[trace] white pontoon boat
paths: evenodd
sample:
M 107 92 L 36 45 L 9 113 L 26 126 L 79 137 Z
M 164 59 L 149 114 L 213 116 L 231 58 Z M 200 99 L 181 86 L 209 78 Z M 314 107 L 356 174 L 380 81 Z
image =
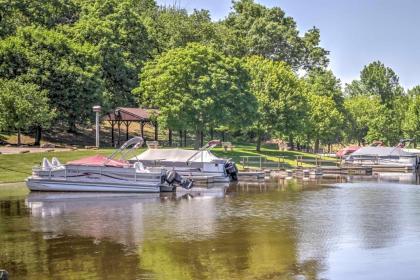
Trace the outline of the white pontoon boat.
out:
M 219 158 L 212 154 L 209 149 L 214 147 L 221 142 L 217 140 L 213 140 L 208 143 L 204 147 L 199 150 L 191 150 L 175 148 L 169 149 L 149 149 L 142 153 L 130 159 L 130 162 L 140 162 L 147 167 L 157 167 L 164 168 L 175 171 L 181 175 L 193 178 L 206 177 L 213 177 L 215 182 L 223 183 L 224 182 L 237 181 L 237 169 L 234 163 L 230 160 Z
M 394 167 L 397 168 L 404 168 L 412 170 L 416 170 L 418 163 L 418 157 L 416 154 L 407 152 L 400 147 L 385 147 L 381 146 L 373 147 L 369 146 L 367 147 L 363 147 L 348 156 L 345 160 L 345 164 L 365 166 L 386 167 L 390 168 Z
M 69 162 L 63 166 L 55 157 L 50 163 L 45 157 L 43 160 L 42 166 L 34 168 L 32 175 L 26 181 L 28 188 L 32 191 L 61 191 L 84 192 L 142 192 L 149 193 L 165 191 L 174 191 L 177 186 L 187 188 L 191 188 L 192 184 L 191 180 L 183 178 L 174 171 L 168 171 L 162 168 L 145 168 L 141 162 L 129 163 L 125 158 L 130 151 L 142 145 L 144 140 L 140 137 L 135 137 L 125 143 L 109 157 L 99 155 Z M 116 159 L 117 154 L 121 157 Z

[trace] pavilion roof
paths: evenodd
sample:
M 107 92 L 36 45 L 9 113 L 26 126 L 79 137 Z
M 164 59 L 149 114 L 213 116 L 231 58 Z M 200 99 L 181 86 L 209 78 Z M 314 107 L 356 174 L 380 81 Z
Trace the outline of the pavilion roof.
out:
M 103 116 L 102 120 L 107 121 L 138 121 L 147 122 L 151 121 L 151 116 L 160 112 L 156 109 L 138 108 L 118 107 L 116 109 L 112 111 L 107 113 Z

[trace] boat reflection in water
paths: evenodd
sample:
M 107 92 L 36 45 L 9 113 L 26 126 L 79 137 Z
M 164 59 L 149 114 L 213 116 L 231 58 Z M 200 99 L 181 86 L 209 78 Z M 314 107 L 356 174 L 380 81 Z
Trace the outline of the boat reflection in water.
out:
M 65 279 L 69 275 L 76 279 L 402 279 L 411 274 L 414 279 L 420 279 L 420 273 L 417 268 L 420 259 L 416 254 L 420 249 L 420 221 L 417 216 L 420 211 L 420 188 L 404 175 L 397 180 L 405 180 L 410 183 L 394 183 L 395 177 L 379 176 L 368 177 L 350 176 L 324 177 L 313 180 L 300 178 L 290 180 L 275 178 L 261 182 L 238 182 L 227 188 L 215 188 L 193 192 L 186 191 L 168 194 L 80 194 L 66 193 L 30 194 L 25 201 L 30 213 L 21 210 L 19 203 L 15 203 L 16 216 L 22 215 L 22 225 L 28 224 L 24 230 L 0 216 L 0 220 L 7 230 L 0 228 L 0 241 L 5 243 L 6 257 L 10 256 L 10 262 L 20 258 L 21 253 L 15 255 L 16 245 L 8 241 L 15 234 L 11 229 L 18 228 L 27 235 L 17 246 L 24 246 L 22 250 L 31 257 L 22 261 L 24 269 L 17 270 L 18 279 Z
M 140 194 L 104 193 L 49 193 L 33 192 L 28 195 L 26 203 L 31 213 L 30 219 L 31 225 L 35 230 L 43 233 L 45 239 L 67 236 L 91 237 L 99 241 L 104 239 L 130 246 L 138 245 L 144 238 L 145 230 L 152 228 L 158 228 L 164 231 L 172 230 L 175 234 L 187 237 L 202 235 L 211 235 L 215 230 L 216 211 L 214 198 L 224 196 L 226 188 L 213 188 L 209 191 L 204 190 L 189 192 Z

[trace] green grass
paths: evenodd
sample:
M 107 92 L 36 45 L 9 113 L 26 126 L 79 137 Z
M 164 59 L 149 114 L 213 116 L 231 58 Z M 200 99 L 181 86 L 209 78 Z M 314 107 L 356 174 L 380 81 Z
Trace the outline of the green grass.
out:
M 81 150 L 60 152 L 40 153 L 15 154 L 9 155 L 5 154 L 0 156 L 0 183 L 21 182 L 30 175 L 33 167 L 41 164 L 43 158 L 46 157 L 49 159 L 56 157 L 63 163 L 84 157 L 98 154 L 109 155 L 113 152 L 113 149 L 101 149 L 99 150 Z M 211 151 L 217 156 L 225 158 L 229 158 L 238 163 L 238 167 L 242 170 L 241 159 L 242 156 L 262 156 L 266 158 L 266 161 L 271 162 L 271 166 L 277 167 L 278 157 L 283 157 L 285 162 L 280 165 L 284 168 L 289 168 L 296 167 L 296 157 L 301 156 L 314 159 L 317 155 L 302 152 L 292 151 L 279 151 L 275 149 L 266 147 L 262 148 L 260 152 L 255 151 L 255 146 L 247 145 L 236 145 L 233 151 L 224 152 L 223 148 L 216 148 Z M 257 167 L 259 166 L 259 160 L 255 159 L 256 162 L 250 165 Z M 309 164 L 305 164 L 305 166 L 312 166 Z
M 102 149 L 100 150 L 81 150 L 60 152 L 38 153 L 14 154 L 6 154 L 0 155 L 0 183 L 17 182 L 21 182 L 30 175 L 33 167 L 41 164 L 43 158 L 46 157 L 51 160 L 52 157 L 56 157 L 63 163 L 83 157 L 90 156 L 98 154 L 109 155 L 114 150 L 110 149 Z
M 259 157 L 261 156 L 265 158 L 266 162 L 268 162 L 270 167 L 278 167 L 277 162 L 279 161 L 279 157 L 281 158 L 281 162 L 280 167 L 285 168 L 292 168 L 297 166 L 297 162 L 296 159 L 301 156 L 305 159 L 315 159 L 318 155 L 297 151 L 280 151 L 277 149 L 266 147 L 262 147 L 260 152 L 256 152 L 255 146 L 247 145 L 235 145 L 233 151 L 224 151 L 223 148 L 216 148 L 211 151 L 219 157 L 230 158 L 235 161 L 240 169 L 242 168 L 242 157 L 246 156 L 253 157 Z M 254 163 L 248 164 L 255 167 L 259 167 L 259 158 L 254 158 Z M 313 164 L 306 163 L 302 166 L 313 166 Z M 326 159 L 333 160 L 335 159 L 329 158 L 323 158 Z M 264 160 L 263 162 L 263 168 L 264 166 Z

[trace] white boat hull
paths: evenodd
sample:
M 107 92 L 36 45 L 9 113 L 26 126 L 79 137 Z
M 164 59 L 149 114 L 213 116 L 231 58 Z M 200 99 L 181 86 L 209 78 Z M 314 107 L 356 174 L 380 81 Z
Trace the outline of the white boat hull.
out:
M 156 193 L 162 191 L 169 191 L 169 189 L 165 189 L 164 185 L 153 183 L 122 183 L 92 182 L 79 182 L 69 181 L 55 180 L 51 180 L 28 178 L 26 182 L 28 188 L 32 191 L 42 191 L 85 192 L 121 192 L 144 193 Z

